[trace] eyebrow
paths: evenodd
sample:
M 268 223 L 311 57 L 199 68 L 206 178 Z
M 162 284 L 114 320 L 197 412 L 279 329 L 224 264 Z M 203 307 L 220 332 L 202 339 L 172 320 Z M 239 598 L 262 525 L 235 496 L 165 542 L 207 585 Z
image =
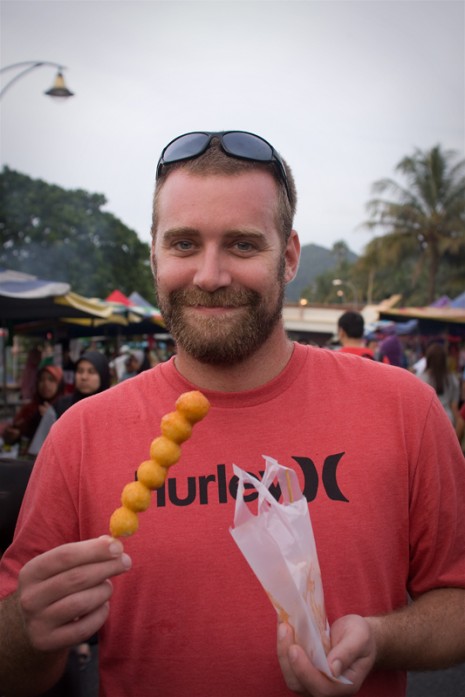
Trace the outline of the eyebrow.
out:
M 169 229 L 161 235 L 162 240 L 168 242 L 172 239 L 184 236 L 193 237 L 200 237 L 201 233 L 198 229 L 193 228 L 187 227 L 178 227 Z M 244 237 L 253 238 L 259 240 L 265 239 L 265 236 L 263 232 L 259 230 L 248 228 L 237 228 L 226 232 L 223 237 L 227 239 L 233 239 L 239 237 Z

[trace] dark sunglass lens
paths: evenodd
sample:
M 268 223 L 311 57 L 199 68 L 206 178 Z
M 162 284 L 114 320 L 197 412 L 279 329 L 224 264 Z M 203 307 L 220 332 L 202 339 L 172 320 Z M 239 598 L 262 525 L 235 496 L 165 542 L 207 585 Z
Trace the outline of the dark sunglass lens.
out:
M 166 146 L 162 156 L 162 161 L 167 164 L 197 156 L 203 152 L 209 141 L 211 135 L 204 133 L 192 133 L 181 136 Z
M 248 159 L 267 162 L 272 160 L 273 153 L 270 145 L 260 138 L 252 134 L 235 132 L 225 133 L 222 138 L 223 145 L 229 154 Z

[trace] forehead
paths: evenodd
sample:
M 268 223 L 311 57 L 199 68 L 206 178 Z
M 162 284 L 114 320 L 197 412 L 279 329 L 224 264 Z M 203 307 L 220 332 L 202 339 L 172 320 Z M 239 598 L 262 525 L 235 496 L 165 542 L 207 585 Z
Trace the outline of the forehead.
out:
M 89 361 L 85 359 L 81 359 L 83 360 L 80 360 L 77 367 L 80 368 L 88 370 L 92 370 L 96 371 L 96 369 L 94 365 Z
M 278 185 L 271 174 L 262 170 L 251 170 L 233 174 L 217 174 L 193 173 L 179 168 L 168 176 L 158 194 L 157 207 L 158 229 L 181 224 L 195 225 L 195 219 L 202 220 L 214 213 L 216 220 L 229 220 L 233 223 L 256 224 L 276 227 L 276 218 L 279 195 Z

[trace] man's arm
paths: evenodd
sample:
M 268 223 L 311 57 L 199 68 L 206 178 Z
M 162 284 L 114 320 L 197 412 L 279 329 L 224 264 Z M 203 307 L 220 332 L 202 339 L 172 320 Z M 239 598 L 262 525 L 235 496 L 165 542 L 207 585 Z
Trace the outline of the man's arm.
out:
M 316 697 L 336 697 L 356 694 L 372 668 L 403 670 L 415 670 L 440 669 L 465 661 L 465 589 L 445 588 L 429 591 L 403 609 L 384 616 L 367 618 L 351 615 L 338 619 L 331 628 L 332 647 L 328 655 L 328 662 L 335 676 L 344 675 L 354 684 L 349 686 L 333 682 L 315 669 L 301 647 L 295 644 L 292 629 L 285 624 L 278 626 L 278 656 L 285 680 L 289 688 Z
M 47 653 L 35 650 L 31 644 L 26 633 L 19 602 L 18 594 L 14 593 L 1 602 L 0 607 L 0 695 L 7 697 L 21 697 L 44 692 L 57 682 L 64 670 L 68 653 L 67 649 L 57 652 L 51 652 Z
M 127 570 L 130 566 L 130 558 L 124 554 L 121 543 L 107 536 L 96 539 L 63 545 L 38 556 L 27 563 L 19 574 L 17 591 L 0 603 L 0 694 L 13 697 L 40 693 L 55 683 L 64 669 L 69 648 L 85 640 L 101 627 L 108 615 L 112 587 L 110 578 Z
M 457 588 L 444 588 L 430 591 L 421 596 L 406 608 L 382 617 L 368 618 L 377 648 L 376 667 L 409 670 L 433 670 L 446 668 L 455 664 L 465 661 L 465 589 Z

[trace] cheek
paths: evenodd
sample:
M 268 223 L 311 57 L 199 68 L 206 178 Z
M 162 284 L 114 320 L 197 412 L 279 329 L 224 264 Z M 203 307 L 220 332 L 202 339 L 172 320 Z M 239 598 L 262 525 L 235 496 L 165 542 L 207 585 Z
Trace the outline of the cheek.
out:
M 172 290 L 192 284 L 195 273 L 195 267 L 185 259 L 180 264 L 180 260 L 176 260 L 166 259 L 155 265 L 155 277 L 158 289 L 163 292 L 169 292 Z

